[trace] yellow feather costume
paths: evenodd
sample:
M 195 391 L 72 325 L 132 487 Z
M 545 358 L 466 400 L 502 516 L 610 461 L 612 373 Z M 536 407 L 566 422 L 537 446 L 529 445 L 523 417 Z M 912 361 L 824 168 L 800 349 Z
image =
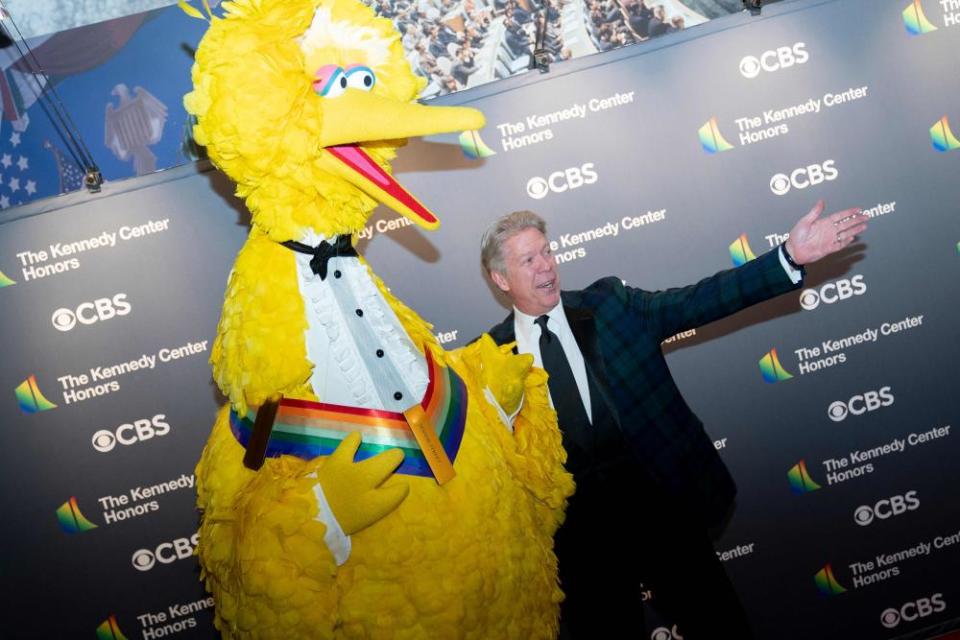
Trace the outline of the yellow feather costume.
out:
M 552 538 L 573 488 L 542 371 L 530 369 L 530 358 L 510 355 L 487 338 L 455 352 L 444 352 L 430 332 L 431 327 L 393 296 L 367 266 L 369 276 L 417 350 L 458 372 L 469 393 L 467 420 L 453 480 L 441 486 L 433 478 L 391 475 L 376 492 L 410 490 L 398 507 L 353 534 L 350 557 L 339 567 L 324 540 L 328 528 L 319 518 L 314 488 L 335 456 L 306 459 L 286 455 L 267 459 L 259 472 L 243 467 L 244 450 L 230 430 L 230 408 L 241 414 L 277 395 L 317 401 L 305 337 L 308 321 L 293 252 L 279 242 L 301 239 L 307 232 L 329 237 L 359 232 L 379 200 L 410 216 L 403 203 L 345 172 L 333 154 L 338 145 L 356 145 L 384 171 L 406 136 L 479 127 L 483 120 L 473 110 L 426 107 L 412 103 L 423 84 L 411 71 L 392 24 L 354 0 L 238 0 L 223 3 L 224 18 L 215 17 L 198 49 L 193 74 L 194 90 L 184 98 L 188 111 L 197 117 L 195 139 L 207 147 L 212 160 L 238 184 L 237 191 L 252 212 L 253 227 L 231 273 L 211 359 L 215 381 L 231 403 L 221 410 L 197 468 L 199 506 L 202 511 L 199 552 L 203 578 L 216 600 L 216 624 L 225 638 L 550 638 L 556 636 L 559 592 Z M 321 69 L 351 70 L 359 65 L 377 77 L 373 87 L 324 86 L 341 76 L 320 74 Z M 483 394 L 485 386 L 508 408 L 525 397 L 512 434 Z M 333 505 L 365 503 L 360 491 Z

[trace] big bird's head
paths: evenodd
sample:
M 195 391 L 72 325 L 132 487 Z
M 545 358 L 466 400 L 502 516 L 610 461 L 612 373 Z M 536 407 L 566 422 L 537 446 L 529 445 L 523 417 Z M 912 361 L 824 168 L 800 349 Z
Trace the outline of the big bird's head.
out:
M 208 150 L 211 160 L 238 183 L 237 195 L 245 199 L 255 226 L 277 241 L 299 239 L 307 228 L 327 236 L 359 232 L 379 201 L 430 230 L 440 224 L 436 217 L 388 174 L 388 164 L 407 137 L 483 127 L 483 116 L 475 109 L 424 106 L 414 102 L 425 81 L 412 73 L 393 24 L 356 0 L 235 0 L 223 3 L 224 18 L 214 17 L 198 48 L 192 74 L 194 89 L 183 99 L 186 107 L 197 119 L 193 137 Z

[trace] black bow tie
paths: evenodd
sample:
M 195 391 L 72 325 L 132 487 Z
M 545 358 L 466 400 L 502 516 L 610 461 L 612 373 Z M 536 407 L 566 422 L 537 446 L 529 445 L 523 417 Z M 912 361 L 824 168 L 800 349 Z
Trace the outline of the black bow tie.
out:
M 350 235 L 338 235 L 332 244 L 323 240 L 318 246 L 314 247 L 295 241 L 287 241 L 280 243 L 286 247 L 297 252 L 314 255 L 310 263 L 311 271 L 320 276 L 323 281 L 327 274 L 327 264 L 330 258 L 337 257 L 359 257 L 352 244 Z

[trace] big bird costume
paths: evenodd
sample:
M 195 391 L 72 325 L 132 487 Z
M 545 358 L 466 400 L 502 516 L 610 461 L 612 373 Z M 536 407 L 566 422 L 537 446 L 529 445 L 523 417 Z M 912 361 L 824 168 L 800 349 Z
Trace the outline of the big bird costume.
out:
M 456 352 L 444 352 L 423 320 L 394 297 L 353 248 L 350 236 L 361 230 L 376 204 L 383 203 L 429 229 L 439 221 L 389 175 L 389 162 L 408 136 L 482 127 L 482 115 L 471 109 L 422 106 L 414 102 L 424 82 L 412 73 L 392 24 L 354 0 L 236 0 L 223 3 L 197 50 L 186 107 L 196 117 L 195 138 L 233 181 L 252 214 L 252 229 L 230 275 L 211 360 L 215 380 L 230 402 L 219 414 L 197 468 L 198 502 L 202 515 L 198 552 L 204 581 L 216 600 L 216 625 L 225 638 L 554 638 L 560 598 L 552 539 L 573 488 L 542 371 L 531 369 L 529 358 L 498 349 L 488 337 Z M 512 425 L 504 416 L 521 407 Z

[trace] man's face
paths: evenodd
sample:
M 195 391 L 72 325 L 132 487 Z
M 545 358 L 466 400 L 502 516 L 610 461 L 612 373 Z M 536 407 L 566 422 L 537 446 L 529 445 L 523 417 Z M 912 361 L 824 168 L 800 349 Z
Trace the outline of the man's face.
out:
M 516 308 L 532 317 L 546 314 L 560 302 L 560 286 L 555 260 L 546 237 L 536 228 L 526 228 L 508 239 L 503 245 L 503 250 L 506 273 L 491 272 L 491 278 L 498 287 L 507 294 Z

